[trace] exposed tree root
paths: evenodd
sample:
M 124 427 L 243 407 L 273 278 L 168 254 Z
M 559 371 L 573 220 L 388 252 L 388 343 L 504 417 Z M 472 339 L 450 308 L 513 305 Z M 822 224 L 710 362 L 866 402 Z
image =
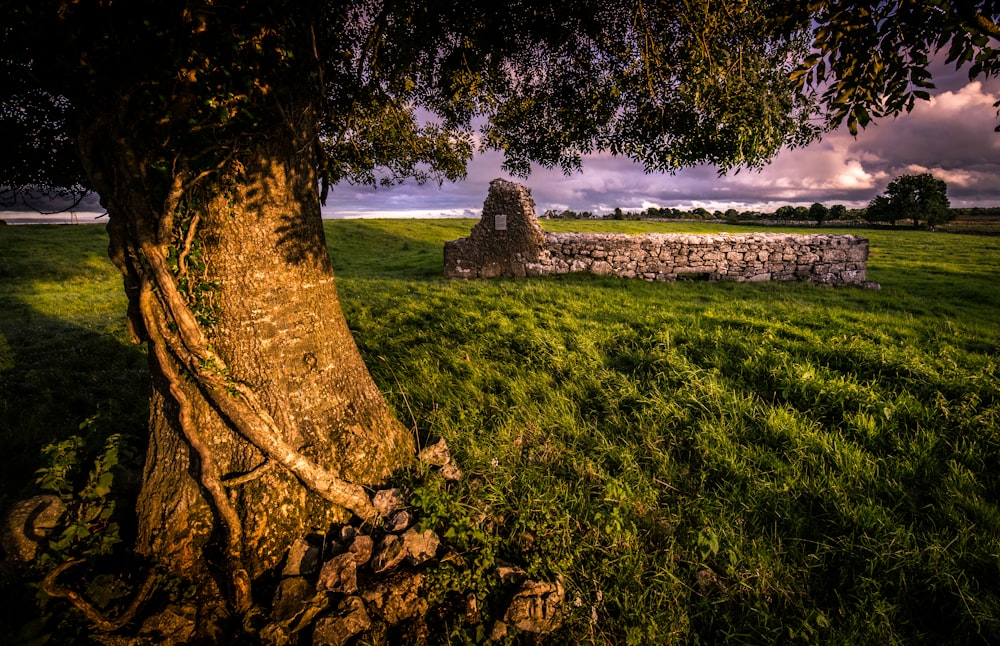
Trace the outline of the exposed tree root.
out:
M 84 561 L 81 559 L 71 559 L 57 567 L 48 574 L 42 582 L 42 590 L 51 597 L 58 598 L 65 598 L 76 608 L 81 611 L 97 630 L 104 632 L 113 632 L 122 628 L 134 618 L 140 608 L 152 595 L 156 588 L 157 578 L 155 571 L 151 570 L 147 575 L 138 592 L 126 609 L 115 619 L 111 619 L 104 613 L 78 593 L 67 588 L 57 585 L 56 581 L 59 576 L 72 567 Z
M 234 488 L 251 482 L 261 477 L 271 470 L 275 463 L 270 460 L 265 459 L 260 465 L 247 472 L 239 474 L 223 477 L 221 481 L 223 485 L 228 488 Z

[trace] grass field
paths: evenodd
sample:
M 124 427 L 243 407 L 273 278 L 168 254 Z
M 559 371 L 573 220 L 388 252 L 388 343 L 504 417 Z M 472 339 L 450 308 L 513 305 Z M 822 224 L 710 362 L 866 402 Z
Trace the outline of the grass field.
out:
M 882 284 L 882 291 L 770 283 L 650 283 L 580 276 L 533 280 L 453 281 L 441 279 L 443 241 L 468 235 L 472 220 L 349 220 L 326 223 L 345 312 L 369 366 L 403 421 L 415 425 L 421 438 L 446 437 L 467 477 L 449 488 L 433 477 L 419 483 L 414 500 L 427 519 L 469 551 L 518 561 L 535 577 L 564 576 L 568 592 L 567 617 L 556 641 L 606 643 L 713 643 L 974 644 L 1000 641 L 1000 238 L 910 231 L 865 231 L 872 244 L 868 278 Z M 0 227 L 0 469 L 4 506 L 29 491 L 43 445 L 78 432 L 82 422 L 99 414 L 102 427 L 142 432 L 145 415 L 144 356 L 126 341 L 121 281 L 105 257 L 101 227 Z M 544 224 L 562 230 L 717 232 L 723 225 L 570 221 Z

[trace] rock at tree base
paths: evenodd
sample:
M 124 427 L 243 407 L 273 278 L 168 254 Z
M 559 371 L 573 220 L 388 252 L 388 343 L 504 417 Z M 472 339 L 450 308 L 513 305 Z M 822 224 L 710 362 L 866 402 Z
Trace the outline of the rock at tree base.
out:
M 411 573 L 404 573 L 386 582 L 381 582 L 366 590 L 362 594 L 368 610 L 377 615 L 391 625 L 396 625 L 408 619 L 425 615 L 428 610 L 427 601 L 421 597 L 424 578 L 423 574 Z
M 409 561 L 414 565 L 418 565 L 432 559 L 436 554 L 437 550 L 440 545 L 440 539 L 433 531 L 427 530 L 423 532 L 419 532 L 414 529 L 410 529 L 403 536 L 403 543 L 408 556 Z
M 373 497 L 372 504 L 384 518 L 389 516 L 394 512 L 401 509 L 404 505 L 404 500 L 401 492 L 398 488 L 378 490 Z
M 384 527 L 385 531 L 392 533 L 402 532 L 412 525 L 413 521 L 413 515 L 406 510 L 400 510 L 395 512 L 385 520 Z
M 374 543 L 372 537 L 365 535 L 357 535 L 350 545 L 349 551 L 353 556 L 356 564 L 359 566 L 363 565 L 371 559 L 374 548 Z
M 367 613 L 362 599 L 356 596 L 344 599 L 338 608 L 338 614 L 334 616 L 323 617 L 317 621 L 313 635 L 313 646 L 343 646 L 357 635 L 369 629 L 371 621 Z
M 301 613 L 304 606 L 315 594 L 314 588 L 305 577 L 290 577 L 281 580 L 275 593 L 272 605 L 272 615 L 274 619 L 280 622 L 291 620 Z
M 371 563 L 373 572 L 378 573 L 384 572 L 400 564 L 406 556 L 406 548 L 404 543 L 398 536 L 391 534 L 387 534 L 380 542 L 377 548 L 376 553 Z
M 565 592 L 562 582 L 558 579 L 555 583 L 528 581 L 524 582 L 514 597 L 504 616 L 504 623 L 514 626 L 523 631 L 542 634 L 551 633 L 562 624 L 562 608 Z
M 282 576 L 297 576 L 314 574 L 319 568 L 320 551 L 304 539 L 298 539 L 293 544 L 290 550 L 287 558 L 285 567 L 282 572 Z
M 433 466 L 443 466 L 447 464 L 451 461 L 450 451 L 444 439 L 440 439 L 435 443 L 428 446 L 421 450 L 418 455 L 419 460 Z
M 6 556 L 5 565 L 10 569 L 15 569 L 34 560 L 38 546 L 56 527 L 66 512 L 66 507 L 59 497 L 54 495 L 40 495 L 15 503 L 4 516 L 0 530 L 0 539 Z
M 316 588 L 320 592 L 331 592 L 347 594 L 352 594 L 357 591 L 357 564 L 353 554 L 348 552 L 336 556 L 329 560 L 323 565 Z

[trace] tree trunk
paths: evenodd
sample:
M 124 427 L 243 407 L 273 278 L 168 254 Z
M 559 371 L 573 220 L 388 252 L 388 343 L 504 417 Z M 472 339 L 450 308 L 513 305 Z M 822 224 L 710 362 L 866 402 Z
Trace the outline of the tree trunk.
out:
M 176 161 L 162 205 L 154 196 L 157 178 L 121 119 L 103 115 L 82 132 L 80 139 L 90 175 L 109 208 L 110 256 L 123 273 L 130 304 L 130 324 L 138 340 L 148 340 L 153 387 L 149 445 L 140 500 L 138 550 L 178 575 L 196 581 L 207 597 L 221 596 L 238 615 L 251 605 L 252 583 L 277 570 L 293 541 L 349 517 L 351 511 L 368 518 L 374 513 L 360 484 L 375 484 L 414 458 L 414 440 L 391 412 L 364 364 L 341 311 L 323 231 L 310 153 L 310 127 L 304 124 L 301 137 L 256 137 L 210 173 L 185 172 L 184 160 Z

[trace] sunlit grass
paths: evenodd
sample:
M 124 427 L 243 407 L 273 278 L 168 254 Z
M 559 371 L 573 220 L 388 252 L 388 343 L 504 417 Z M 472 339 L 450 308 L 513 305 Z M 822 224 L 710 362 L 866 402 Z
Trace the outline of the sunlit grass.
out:
M 652 284 L 579 276 L 521 281 L 464 282 L 396 277 L 395 270 L 355 272 L 349 262 L 338 266 L 345 306 L 364 353 L 403 417 L 413 421 L 424 436 L 446 436 L 471 478 L 456 492 L 504 519 L 497 532 L 534 536 L 525 558 L 539 576 L 563 573 L 580 605 L 567 628 L 573 639 L 632 643 L 710 642 L 966 643 L 998 636 L 1000 526 L 998 517 L 1000 445 L 997 358 L 1000 353 L 1000 292 L 993 278 L 1000 267 L 1000 244 L 992 239 L 881 230 L 873 233 L 869 277 L 884 284 L 880 292 L 786 284 Z M 711 232 L 725 227 L 638 223 L 546 222 L 563 230 Z M 329 224 L 336 264 L 339 231 L 368 224 Z M 467 236 L 471 221 L 458 231 L 439 225 L 450 238 Z
M 467 477 L 438 494 L 453 499 L 503 541 L 505 555 L 541 578 L 566 577 L 568 617 L 560 641 L 608 643 L 990 643 L 1000 641 L 1000 328 L 1000 239 L 909 231 L 848 231 L 871 239 L 869 278 L 882 284 L 882 291 L 772 283 L 650 283 L 584 276 L 522 280 L 456 281 L 441 279 L 443 241 L 468 235 L 472 220 L 350 220 L 325 224 L 345 312 L 372 373 L 405 423 L 415 425 L 422 440 L 445 436 Z M 127 342 L 120 278 L 104 256 L 105 238 L 99 227 L 7 227 L 0 230 L 0 402 L 7 502 L 29 483 L 41 444 L 75 432 L 82 420 L 115 401 L 119 423 L 143 426 L 143 356 Z M 700 223 L 544 222 L 552 230 L 718 232 L 728 227 Z

